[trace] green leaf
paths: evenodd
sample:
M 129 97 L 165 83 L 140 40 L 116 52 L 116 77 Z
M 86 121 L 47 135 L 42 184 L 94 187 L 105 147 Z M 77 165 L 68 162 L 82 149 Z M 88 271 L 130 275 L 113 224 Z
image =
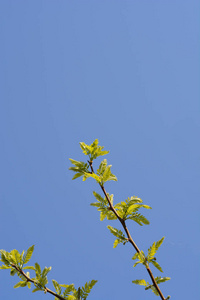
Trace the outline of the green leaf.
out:
M 132 281 L 132 283 L 144 286 L 148 286 L 146 285 L 150 284 L 143 279 L 139 280 L 136 280 Z
M 143 279 L 139 280 L 137 280 L 131 281 L 135 284 L 136 284 L 140 285 L 145 286 L 145 290 L 151 289 L 154 294 L 158 296 L 159 295 L 157 290 L 154 286 L 153 284 L 150 284 Z M 155 280 L 157 284 L 162 283 L 160 282 L 164 282 L 170 279 L 169 277 L 162 277 L 164 278 L 159 277 L 155 277 Z M 166 300 L 169 299 L 168 297 L 171 297 L 169 296 L 166 298 Z
M 97 171 L 97 173 L 101 179 L 101 184 L 105 183 L 103 182 L 114 180 L 112 181 L 117 181 L 117 177 L 113 174 L 111 172 L 111 166 L 113 165 L 108 165 L 107 167 L 107 160 L 105 159 L 100 163 L 99 168 Z
M 94 191 L 93 190 L 93 194 L 98 201 L 104 203 L 104 199 L 101 195 Z
M 31 293 L 35 293 L 37 291 L 43 291 L 43 288 L 37 287 L 31 291 L 33 292 Z
M 118 237 L 118 239 L 116 239 L 114 243 L 113 248 L 116 248 L 119 243 L 123 243 L 125 245 L 126 242 L 128 242 L 128 240 L 122 232 L 122 231 L 115 228 L 112 228 L 114 227 L 108 225 L 107 227 L 114 236 Z
M 57 294 L 60 295 L 61 295 L 62 290 L 60 286 L 57 281 L 53 280 L 52 281 L 52 282 L 56 291 Z
M 106 198 L 102 198 L 98 193 L 94 192 L 93 193 L 98 202 L 91 203 L 90 205 L 93 206 L 97 207 L 97 210 L 100 211 L 100 220 L 103 221 L 106 217 L 108 220 L 112 220 L 117 219 L 117 218 L 114 213 L 110 210 L 110 207 Z M 109 198 L 111 203 L 113 203 L 113 195 L 109 195 L 109 193 L 107 193 L 107 195 Z
M 121 243 L 120 239 L 117 239 L 114 241 L 113 248 L 116 248 L 118 245 L 119 244 Z
M 75 179 L 80 177 L 83 176 L 83 173 L 77 173 L 73 176 L 72 180 L 76 180 Z
M 63 293 L 63 297 L 65 297 L 69 296 L 69 294 L 75 291 L 75 289 L 74 284 L 67 285 L 63 284 L 60 284 L 60 286 L 65 288 L 64 292 Z M 69 299 L 68 297 L 67 299 Z
M 86 281 L 85 286 L 84 285 L 81 289 L 81 295 L 83 299 L 86 299 L 91 291 L 91 290 L 93 287 L 97 282 L 96 280 L 93 280 L 87 283 Z
M 160 272 L 164 272 L 163 271 L 161 267 L 156 261 L 152 260 L 151 262 Z
M 103 146 L 99 146 L 98 143 L 98 139 L 94 139 L 96 140 L 90 145 L 85 144 L 84 142 L 80 142 L 80 146 L 84 154 L 89 156 L 90 160 L 91 161 L 92 161 L 98 157 L 109 153 L 109 151 L 105 151 L 105 149 L 103 152 L 104 147 Z
M 35 267 L 31 266 L 27 266 L 23 267 L 23 270 L 27 269 L 31 270 L 35 270 Z
M 47 267 L 49 268 L 45 267 L 41 274 L 42 277 L 44 277 L 50 272 L 51 268 L 52 267 Z
M 84 173 L 83 181 L 84 181 L 88 178 L 90 177 L 93 178 L 98 182 L 96 183 L 100 183 L 101 182 L 101 178 L 97 175 L 94 173 Z
M 151 261 L 154 257 L 156 253 L 157 249 L 156 248 L 156 243 L 154 242 L 152 246 L 148 249 L 148 261 Z
M 135 267 L 142 262 L 138 261 L 132 266 Z
M 86 175 L 90 174 L 90 173 L 88 169 L 89 165 L 86 163 L 80 161 L 72 160 L 74 159 L 69 159 L 74 166 L 69 168 L 69 170 L 73 171 L 77 174 L 75 174 L 72 179 L 73 180 L 79 177 L 83 176 L 83 180 L 84 180 L 88 177 L 90 177 Z
M 155 277 L 155 279 L 158 285 L 159 284 L 165 282 L 171 279 L 170 277 L 162 277 L 158 276 L 160 277 Z
M 10 275 L 13 276 L 17 273 L 17 270 L 14 268 L 12 268 L 10 272 Z
M 9 266 L 11 264 L 10 257 L 9 253 L 4 250 L 0 250 L 1 256 L 1 261 L 7 266 Z
M 21 256 L 19 252 L 15 249 L 13 249 L 12 251 L 11 249 L 10 255 L 10 259 L 14 264 L 19 265 L 21 262 Z
M 158 249 L 161 245 L 163 242 L 165 238 L 164 236 L 163 238 L 162 238 L 157 242 L 156 243 L 156 250 L 158 250 Z
M 150 246 L 150 248 L 148 250 L 148 254 L 147 259 L 148 261 L 153 263 L 153 261 L 151 260 L 153 260 L 156 253 L 159 247 L 160 247 L 164 240 L 164 237 L 162 238 L 157 242 L 154 242 L 152 246 Z M 161 268 L 160 266 L 155 263 L 154 262 L 154 266 L 160 270 Z
M 157 290 L 154 286 L 153 284 L 148 284 L 145 289 L 146 290 L 151 289 L 154 294 L 158 296 L 159 295 Z M 170 279 L 169 277 L 162 277 L 164 278 L 159 277 L 155 277 L 155 280 L 158 285 L 159 283 L 164 282 Z
M 36 278 L 39 278 L 41 275 L 41 268 L 39 264 L 37 263 L 35 263 L 35 268 Z
M 134 256 L 132 258 L 133 260 L 138 259 L 138 261 L 132 266 L 134 267 L 140 263 L 144 264 L 145 266 L 146 262 L 146 258 L 143 251 L 139 251 L 141 252 L 136 252 Z
M 130 216 L 126 218 L 129 219 L 130 219 L 134 221 L 140 225 L 141 226 L 143 226 L 143 224 L 148 225 L 149 225 L 149 221 L 142 215 L 138 213 L 134 213 Z
M 137 251 L 132 258 L 133 260 L 138 259 L 139 254 L 138 253 Z
M 15 286 L 14 284 L 14 288 L 23 287 L 24 287 L 28 284 L 27 283 L 26 281 L 22 281 L 18 282 Z
M 141 204 L 143 202 L 142 199 L 139 198 L 135 196 L 133 196 L 115 205 L 115 209 L 116 209 L 119 216 L 124 220 L 130 219 L 133 220 L 142 226 L 144 224 L 149 224 L 149 221 L 142 215 L 136 212 L 141 208 L 151 209 L 151 207 L 147 205 Z
M 23 261 L 25 265 L 31 258 L 34 250 L 34 245 L 32 245 L 32 246 L 28 248 L 28 250 L 24 253 L 23 257 Z
M 11 269 L 13 267 L 9 266 L 4 265 L 0 266 L 0 269 Z
M 106 218 L 107 214 L 106 212 L 101 212 L 100 215 L 100 221 L 102 221 Z

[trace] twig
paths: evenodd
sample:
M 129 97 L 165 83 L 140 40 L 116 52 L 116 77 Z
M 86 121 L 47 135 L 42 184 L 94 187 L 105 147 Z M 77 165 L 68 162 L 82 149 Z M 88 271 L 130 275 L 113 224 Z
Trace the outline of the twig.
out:
M 21 269 L 17 266 L 13 264 L 10 265 L 14 268 L 22 275 L 26 278 L 27 282 L 32 282 L 35 286 L 39 286 L 43 288 L 44 288 L 44 291 L 49 293 L 61 300 L 67 300 L 61 296 L 57 294 L 51 290 L 44 286 L 45 287 L 40 286 L 41 285 L 29 277 L 24 273 L 22 269 Z
M 140 252 L 140 251 L 138 247 L 134 241 L 133 240 L 128 230 L 126 225 L 125 220 L 122 219 L 118 214 L 110 200 L 105 189 L 103 185 L 99 183 L 100 186 L 109 204 L 110 208 L 110 209 L 115 215 L 122 225 L 127 235 L 128 239 L 128 240 L 132 245 L 139 254 Z M 162 300 L 166 300 L 161 291 L 157 283 L 149 266 L 150 265 L 146 265 L 147 272 L 149 273 L 149 277 L 150 276 L 154 286 L 159 294 Z M 94 173 L 94 170 L 92 164 L 93 163 L 92 161 L 88 161 L 89 164 L 91 169 L 91 172 Z

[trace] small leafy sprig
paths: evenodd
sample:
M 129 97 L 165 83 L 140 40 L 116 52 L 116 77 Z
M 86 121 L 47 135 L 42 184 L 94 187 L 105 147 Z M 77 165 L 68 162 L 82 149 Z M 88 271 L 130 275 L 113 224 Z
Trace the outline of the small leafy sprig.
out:
M 35 287 L 32 291 L 33 293 L 37 291 L 42 291 L 45 293 L 49 293 L 56 297 L 54 299 L 67 300 L 86 300 L 92 288 L 96 284 L 97 280 L 93 280 L 90 282 L 86 283 L 83 287 L 75 288 L 74 284 L 67 285 L 65 284 L 59 284 L 56 280 L 52 280 L 56 293 L 45 286 L 48 284 L 47 274 L 51 271 L 51 267 L 45 267 L 42 271 L 39 264 L 35 262 L 34 266 L 25 266 L 30 260 L 32 256 L 34 249 L 34 244 L 27 251 L 23 251 L 21 254 L 15 249 L 8 252 L 4 250 L 0 250 L 1 257 L 0 261 L 3 263 L 0 267 L 0 269 L 10 269 L 10 275 L 14 276 L 16 273 L 21 280 L 13 286 L 16 288 L 28 286 L 29 290 L 31 287 L 31 282 Z M 33 270 L 35 273 L 35 277 L 31 278 L 30 273 L 23 270 Z
M 75 179 L 82 176 L 84 181 L 88 178 L 94 178 L 99 185 L 105 197 L 103 197 L 96 192 L 92 192 L 97 201 L 90 204 L 95 206 L 100 213 L 100 220 L 102 221 L 106 218 L 109 220 L 119 220 L 125 232 L 125 235 L 122 231 L 111 226 L 107 226 L 111 233 L 117 238 L 114 242 L 114 248 L 121 243 L 125 246 L 128 242 L 135 248 L 136 252 L 132 259 L 139 259 L 134 265 L 135 266 L 140 263 L 144 265 L 152 281 L 151 285 L 143 279 L 132 281 L 133 283 L 145 286 L 145 290 L 151 289 L 153 292 L 163 300 L 169 299 L 170 297 L 165 298 L 162 293 L 158 285 L 170 279 L 169 277 L 154 277 L 149 265 L 151 262 L 159 271 L 163 272 L 161 267 L 156 261 L 155 254 L 162 243 L 164 238 L 154 243 L 148 250 L 148 254 L 146 257 L 143 251 L 141 251 L 133 240 L 126 225 L 126 220 L 132 220 L 141 226 L 150 224 L 145 216 L 138 212 L 140 208 L 151 209 L 151 207 L 143 203 L 143 200 L 135 196 L 133 196 L 115 205 L 113 203 L 113 195 L 106 192 L 104 185 L 106 182 L 112 180 L 117 182 L 117 178 L 111 171 L 111 165 L 107 165 L 107 161 L 105 158 L 100 164 L 95 174 L 93 167 L 93 160 L 98 157 L 109 153 L 109 151 L 102 150 L 105 148 L 98 145 L 98 138 L 90 145 L 81 142 L 80 146 L 84 154 L 89 156 L 87 163 L 77 161 L 70 159 L 71 163 L 75 166 L 68 168 L 76 173 L 72 179 Z

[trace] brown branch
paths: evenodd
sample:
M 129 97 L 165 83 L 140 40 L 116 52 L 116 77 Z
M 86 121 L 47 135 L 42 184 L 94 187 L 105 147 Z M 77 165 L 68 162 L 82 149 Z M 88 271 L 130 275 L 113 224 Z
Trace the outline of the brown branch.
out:
M 24 273 L 24 271 L 17 266 L 13 264 L 10 265 L 14 268 L 22 275 L 26 278 L 27 282 L 31 282 L 32 283 L 36 286 L 43 288 L 45 292 L 47 292 L 51 294 L 61 300 L 67 300 L 61 296 L 57 294 L 51 290 L 44 286 L 45 287 L 39 286 L 41 285 L 26 275 L 26 273 Z
M 110 209 L 115 215 L 122 225 L 127 235 L 128 239 L 128 240 L 139 254 L 140 251 L 139 248 L 133 240 L 128 230 L 126 225 L 125 220 L 122 219 L 118 214 L 110 200 L 105 189 L 103 185 L 99 183 L 100 186 L 109 204 L 110 208 Z M 149 266 L 150 265 L 146 265 L 146 268 L 152 281 L 154 286 L 159 294 L 162 300 L 166 300 L 161 291 L 157 283 Z M 92 164 L 93 163 L 92 161 L 88 161 L 89 164 L 91 169 L 91 172 L 94 173 L 94 170 Z

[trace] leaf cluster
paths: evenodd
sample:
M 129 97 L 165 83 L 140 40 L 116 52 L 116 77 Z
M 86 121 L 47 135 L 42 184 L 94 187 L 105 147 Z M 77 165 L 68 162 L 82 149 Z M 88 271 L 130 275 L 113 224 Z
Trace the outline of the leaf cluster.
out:
M 154 294 L 158 296 L 159 296 L 159 294 L 157 290 L 154 286 L 155 285 L 148 283 L 150 282 L 147 282 L 143 279 L 139 280 L 136 280 L 132 281 L 133 283 L 138 285 L 145 286 L 145 290 L 151 289 Z M 159 284 L 166 281 L 170 280 L 170 278 L 168 277 L 162 277 L 158 276 L 160 277 L 155 277 L 155 280 L 157 284 Z M 166 299 L 166 300 L 170 299 L 170 297 L 169 295 Z
M 45 292 L 45 288 L 48 283 L 47 274 L 50 272 L 51 268 L 50 266 L 49 268 L 45 267 L 43 271 L 41 271 L 41 268 L 39 264 L 37 263 L 35 263 L 35 278 L 33 278 L 31 279 L 35 281 L 35 289 L 31 292 L 37 292 L 35 291 L 44 290 Z
M 123 243 L 124 246 L 128 241 L 128 240 L 122 232 L 122 231 L 115 228 L 112 228 L 114 227 L 108 225 L 107 227 L 114 236 L 118 238 L 114 241 L 113 248 L 116 248 L 118 244 Z
M 28 263 L 32 256 L 32 254 L 34 250 L 34 245 L 33 245 L 26 251 L 22 251 L 21 255 L 18 251 L 19 250 L 14 249 L 9 252 L 8 252 L 4 250 L 0 250 L 1 257 L 0 261 L 4 263 L 4 265 L 0 266 L 0 269 L 11 269 L 11 275 L 13 276 L 18 271 L 12 266 L 14 265 L 18 267 L 20 269 L 22 269 L 24 265 Z M 28 269 L 29 267 L 25 266 L 24 269 Z
M 88 176 L 86 175 L 90 173 L 89 168 L 89 164 L 79 161 L 73 160 L 74 159 L 69 159 L 74 166 L 69 168 L 69 170 L 71 170 L 75 172 L 76 173 L 73 177 L 72 180 L 73 180 L 79 177 L 83 176 L 83 181 L 85 181 L 86 180 Z
M 124 221 L 129 219 L 134 221 L 140 225 L 141 226 L 144 224 L 149 224 L 149 221 L 141 214 L 137 211 L 141 208 L 151 209 L 151 207 L 147 205 L 142 204 L 143 200 L 137 197 L 133 196 L 124 201 L 121 202 L 115 205 L 114 208 L 121 219 L 125 220 Z M 102 196 L 95 192 L 93 192 L 93 194 L 97 200 L 97 202 L 91 203 L 91 205 L 97 207 L 97 210 L 100 211 L 100 220 L 102 221 L 106 218 L 109 220 L 113 220 L 117 219 L 116 215 L 113 212 L 110 207 L 106 197 L 100 197 Z M 107 193 L 111 203 L 113 204 L 113 195 L 110 195 Z
M 144 264 L 147 268 L 150 262 L 151 263 L 161 272 L 163 272 L 163 271 L 160 265 L 157 263 L 155 255 L 157 251 L 163 242 L 164 241 L 164 237 L 157 242 L 154 242 L 150 247 L 148 250 L 148 254 L 146 257 L 143 251 L 139 251 L 141 252 L 135 254 L 132 258 L 133 260 L 138 259 L 134 265 L 133 267 L 134 267 L 139 264 Z M 159 294 L 157 290 L 153 284 L 150 284 L 143 279 L 139 280 L 132 281 L 133 283 L 146 286 L 145 290 L 151 289 L 156 295 L 160 295 Z M 155 277 L 155 280 L 157 284 L 159 284 L 168 280 L 170 280 L 170 278 L 168 277 L 162 277 L 164 278 L 159 277 Z M 170 297 L 166 299 L 168 299 L 171 297 L 169 296 L 167 297 Z
M 99 146 L 98 144 L 98 142 L 99 144 L 98 139 L 94 139 L 96 140 L 90 145 L 85 144 L 84 142 L 80 142 L 80 146 L 84 154 L 89 156 L 89 158 L 91 162 L 98 157 L 101 156 L 105 155 L 109 153 L 109 151 L 105 151 L 105 149 L 103 152 L 104 147 L 103 146 Z
M 100 220 L 102 221 L 106 218 L 109 220 L 116 220 L 118 218 L 127 234 L 128 238 L 126 238 L 122 231 L 115 228 L 111 226 L 107 226 L 110 231 L 117 239 L 115 239 L 113 247 L 117 247 L 117 245 L 121 243 L 125 245 L 128 241 L 132 242 L 129 233 L 127 233 L 125 221 L 128 220 L 132 220 L 141 226 L 150 224 L 145 216 L 138 212 L 140 208 L 152 209 L 151 207 L 142 203 L 144 201 L 136 196 L 133 196 L 113 206 L 113 195 L 109 195 L 104 188 L 104 182 L 111 180 L 117 181 L 116 176 L 111 173 L 111 165 L 107 165 L 107 160 L 105 159 L 101 162 L 98 169 L 96 173 L 94 173 L 93 166 L 93 159 L 97 158 L 98 156 L 107 154 L 109 151 L 102 151 L 103 147 L 98 146 L 98 140 L 95 140 L 91 145 L 87 145 L 84 143 L 80 143 L 81 148 L 84 154 L 89 156 L 90 161 L 88 161 L 88 165 L 81 162 L 77 162 L 71 159 L 69 160 L 76 166 L 69 168 L 77 173 L 73 178 L 74 179 L 83 175 L 83 181 L 90 177 L 94 178 L 101 188 L 105 196 L 104 198 L 94 191 L 93 193 L 97 201 L 90 204 L 98 208 L 97 209 L 100 213 Z M 149 255 L 145 256 L 144 252 L 139 250 L 139 248 L 134 246 L 137 251 L 132 259 L 137 260 L 134 267 L 138 264 L 143 264 L 149 270 L 149 263 L 152 263 L 159 271 L 164 272 L 160 266 L 157 262 L 155 256 L 158 249 L 161 245 L 164 239 L 164 237 L 157 242 L 154 242 L 152 246 L 148 250 L 148 254 Z M 146 289 L 152 289 L 157 295 L 156 283 L 155 286 L 145 282 L 145 280 L 137 280 L 132 282 L 142 285 L 146 285 Z M 171 278 L 165 277 L 156 277 L 157 284 L 165 281 Z M 90 166 L 91 172 L 89 170 Z
M 147 205 L 142 204 L 143 202 L 143 200 L 135 196 L 133 196 L 115 205 L 114 207 L 116 210 L 118 214 L 123 220 L 127 220 L 129 219 L 134 221 L 140 225 L 141 227 L 143 224 L 148 225 L 149 223 L 149 222 L 142 214 L 138 213 L 138 210 L 141 208 L 151 209 L 151 207 Z
M 69 168 L 69 170 L 71 170 L 75 172 L 76 173 L 72 179 L 75 179 L 79 177 L 83 176 L 83 181 L 90 177 L 94 178 L 97 182 L 98 183 L 102 185 L 107 181 L 111 181 L 112 180 L 117 181 L 117 177 L 111 172 L 111 165 L 107 165 L 107 160 L 105 159 L 101 162 L 97 171 L 97 174 L 89 170 L 89 167 L 91 167 L 94 159 L 98 158 L 97 157 L 105 155 L 109 153 L 109 151 L 103 151 L 104 147 L 98 145 L 98 139 L 97 139 L 90 145 L 88 145 L 82 142 L 81 141 L 80 146 L 84 154 L 89 156 L 89 160 L 88 163 L 80 162 L 82 161 L 77 161 L 73 159 L 69 159 L 74 166 Z
M 75 179 L 79 177 L 83 176 L 83 181 L 84 181 L 88 178 L 93 178 L 97 181 L 96 182 L 102 185 L 107 181 L 112 181 L 110 180 L 117 181 L 117 177 L 111 172 L 111 166 L 113 165 L 107 165 L 107 160 L 105 159 L 100 163 L 99 168 L 96 175 L 94 172 L 89 171 L 89 164 L 79 161 L 77 161 L 73 159 L 69 159 L 74 166 L 69 168 L 69 170 L 76 172 L 76 173 L 72 179 L 74 180 Z
M 88 297 L 91 290 L 96 283 L 98 281 L 94 280 L 93 280 L 87 283 L 87 281 L 83 287 L 79 287 L 77 290 L 74 285 L 74 284 L 67 285 L 65 284 L 59 284 L 56 280 L 52 280 L 53 284 L 57 294 L 61 296 L 65 299 L 70 300 L 84 300 Z M 62 289 L 62 288 L 65 288 L 63 292 Z M 55 299 L 56 300 L 56 296 Z
M 138 252 L 140 253 L 135 253 L 135 255 L 131 258 L 134 260 L 138 259 L 138 260 L 134 265 L 133 267 L 141 263 L 145 265 L 146 266 L 148 266 L 149 263 L 152 263 L 160 272 L 164 272 L 163 271 L 161 267 L 156 261 L 155 255 L 158 249 L 161 245 L 163 243 L 164 237 L 157 242 L 154 242 L 152 246 L 148 249 L 148 254 L 149 255 L 145 256 L 143 251 Z
M 19 250 L 14 249 L 9 252 L 0 249 L 1 257 L 0 261 L 4 263 L 4 264 L 0 266 L 0 269 L 10 269 L 10 275 L 13 276 L 17 274 L 22 280 L 17 283 L 14 287 L 15 288 L 28 286 L 29 289 L 31 286 L 31 282 L 26 279 L 26 277 L 21 274 L 18 270 L 27 269 L 34 269 L 34 267 L 30 267 L 28 266 L 24 267 L 24 265 L 28 263 L 32 256 L 33 251 L 34 249 L 34 245 L 33 245 L 26 251 L 22 251 L 21 255 L 18 251 Z M 29 272 L 25 273 L 24 274 L 28 277 L 30 277 L 30 273 Z
M 16 273 L 21 280 L 18 283 L 14 285 L 14 288 L 29 286 L 27 287 L 31 289 L 31 283 L 33 283 L 35 287 L 31 292 L 42 291 L 46 292 L 51 291 L 45 287 L 48 283 L 47 275 L 50 271 L 51 267 L 47 268 L 46 266 L 42 271 L 39 264 L 35 262 L 34 266 L 23 266 L 28 263 L 32 256 L 34 248 L 33 244 L 27 251 L 23 251 L 21 254 L 15 249 L 8 252 L 4 250 L 0 250 L 1 257 L 0 261 L 3 263 L 0 267 L 0 269 L 10 269 L 10 275 L 14 276 Z M 85 300 L 88 296 L 92 288 L 96 283 L 97 281 L 93 280 L 87 283 L 81 288 L 75 289 L 74 284 L 67 285 L 65 284 L 58 284 L 56 280 L 52 280 L 55 289 L 57 294 L 67 300 Z M 35 271 L 35 276 L 31 278 L 29 272 L 23 272 L 27 269 Z M 56 300 L 59 297 L 55 297 Z M 65 289 L 62 291 L 63 287 Z
M 99 212 L 100 210 L 100 220 L 103 221 L 106 217 L 109 220 L 113 220 L 117 219 L 117 218 L 113 212 L 114 211 L 111 211 L 110 207 L 106 198 L 105 196 L 103 199 L 103 197 L 94 191 L 93 194 L 97 200 L 98 201 L 90 204 L 90 205 L 98 208 L 97 209 Z M 111 203 L 113 204 L 113 195 L 111 194 L 112 195 L 107 194 L 109 198 Z

